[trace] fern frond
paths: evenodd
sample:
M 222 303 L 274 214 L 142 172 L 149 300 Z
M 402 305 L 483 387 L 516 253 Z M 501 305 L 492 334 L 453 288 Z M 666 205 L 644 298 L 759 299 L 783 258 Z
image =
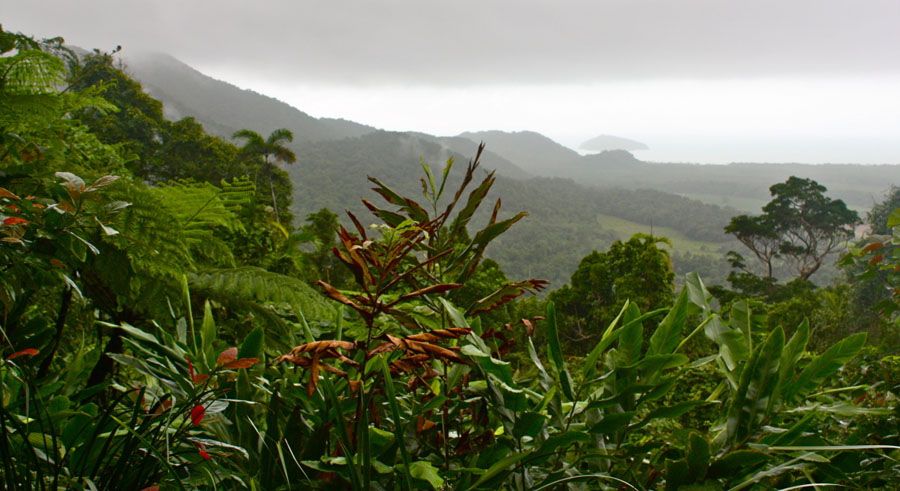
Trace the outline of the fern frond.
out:
M 308 321 L 332 322 L 336 312 L 333 306 L 308 284 L 301 280 L 255 267 L 240 267 L 236 268 L 207 270 L 189 275 L 189 281 L 192 291 L 205 295 L 227 305 L 236 302 L 244 304 L 252 303 L 263 306 L 270 305 L 286 304 L 296 311 L 301 312 Z

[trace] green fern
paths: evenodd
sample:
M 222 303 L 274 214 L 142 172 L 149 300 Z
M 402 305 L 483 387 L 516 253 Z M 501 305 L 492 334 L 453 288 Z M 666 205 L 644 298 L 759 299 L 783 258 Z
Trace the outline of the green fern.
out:
M 243 305 L 254 304 L 261 306 L 287 305 L 297 312 L 301 313 L 309 321 L 328 322 L 333 321 L 336 313 L 334 307 L 309 285 L 303 281 L 295 278 L 271 272 L 255 267 L 240 267 L 238 268 L 208 270 L 189 275 L 189 282 L 192 290 L 226 304 L 239 303 Z

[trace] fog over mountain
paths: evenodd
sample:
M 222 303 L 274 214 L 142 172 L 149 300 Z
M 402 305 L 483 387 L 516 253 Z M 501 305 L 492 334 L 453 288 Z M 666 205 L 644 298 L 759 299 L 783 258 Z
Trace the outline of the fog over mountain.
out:
M 618 150 L 634 151 L 635 150 L 646 150 L 650 148 L 644 143 L 626 138 L 610 135 L 600 135 L 582 143 L 579 147 L 580 150 L 595 151 Z
M 598 130 L 653 144 L 641 157 L 656 161 L 723 163 L 742 161 L 822 163 L 900 163 L 900 60 L 894 47 L 900 43 L 900 3 L 893 0 L 818 0 L 723 2 L 714 0 L 498 1 L 486 3 L 469 0 L 432 3 L 386 0 L 358 3 L 275 0 L 262 7 L 248 2 L 203 0 L 181 3 L 153 0 L 137 3 L 50 0 L 22 4 L 3 12 L 6 27 L 38 35 L 61 35 L 74 44 L 109 49 L 121 44 L 126 54 L 144 50 L 167 52 L 214 77 L 283 100 L 315 117 L 345 118 L 390 130 L 452 135 L 475 129 L 534 130 L 575 149 Z

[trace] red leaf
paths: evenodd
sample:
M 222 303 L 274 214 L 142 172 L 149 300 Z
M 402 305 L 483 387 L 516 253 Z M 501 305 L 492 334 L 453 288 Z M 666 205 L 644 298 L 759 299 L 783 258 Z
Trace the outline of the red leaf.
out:
M 866 253 L 872 252 L 876 250 L 878 250 L 884 247 L 884 244 L 880 242 L 874 242 L 869 244 L 861 250 Z
M 249 368 L 256 364 L 259 360 L 256 358 L 240 358 L 225 365 L 224 368 L 229 369 L 244 369 Z
M 160 486 L 158 485 L 154 485 L 142 489 L 141 491 L 160 491 Z
M 3 220 L 3 224 L 9 226 L 24 224 L 30 223 L 28 221 L 28 220 L 18 217 L 9 217 Z
M 184 357 L 188 365 L 188 370 L 192 383 L 197 384 L 203 383 L 205 381 L 209 378 L 209 375 L 203 374 L 199 374 L 195 373 L 195 371 L 191 361 L 188 357 Z
M 211 460 L 211 455 L 205 450 L 205 446 L 201 443 L 197 442 L 195 442 L 195 444 L 198 450 L 199 455 L 205 460 Z
M 202 405 L 195 405 L 192 409 L 190 413 L 191 422 L 195 426 L 199 425 L 205 416 L 206 410 Z
M 234 346 L 223 351 L 218 357 L 216 363 L 218 366 L 226 365 L 236 360 L 238 355 L 238 349 Z
M 11 354 L 7 357 L 8 361 L 22 356 L 34 356 L 39 354 L 39 350 L 34 348 L 27 348 L 22 350 L 21 350 Z

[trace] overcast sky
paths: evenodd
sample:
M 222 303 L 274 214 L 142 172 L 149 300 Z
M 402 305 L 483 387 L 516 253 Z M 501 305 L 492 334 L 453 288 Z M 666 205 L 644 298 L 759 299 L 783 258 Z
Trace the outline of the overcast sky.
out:
M 442 134 L 481 129 L 538 130 L 572 147 L 597 134 L 611 134 L 641 140 L 652 148 L 637 155 L 644 159 L 719 162 L 737 160 L 900 163 L 900 0 L 603 0 L 581 1 L 542 0 L 429 2 L 420 0 L 298 1 L 45 0 L 32 2 L 7 2 L 0 10 L 3 27 L 39 36 L 59 35 L 85 48 L 165 51 L 212 76 L 280 98 L 315 116 L 343 117 L 389 129 L 410 129 Z

